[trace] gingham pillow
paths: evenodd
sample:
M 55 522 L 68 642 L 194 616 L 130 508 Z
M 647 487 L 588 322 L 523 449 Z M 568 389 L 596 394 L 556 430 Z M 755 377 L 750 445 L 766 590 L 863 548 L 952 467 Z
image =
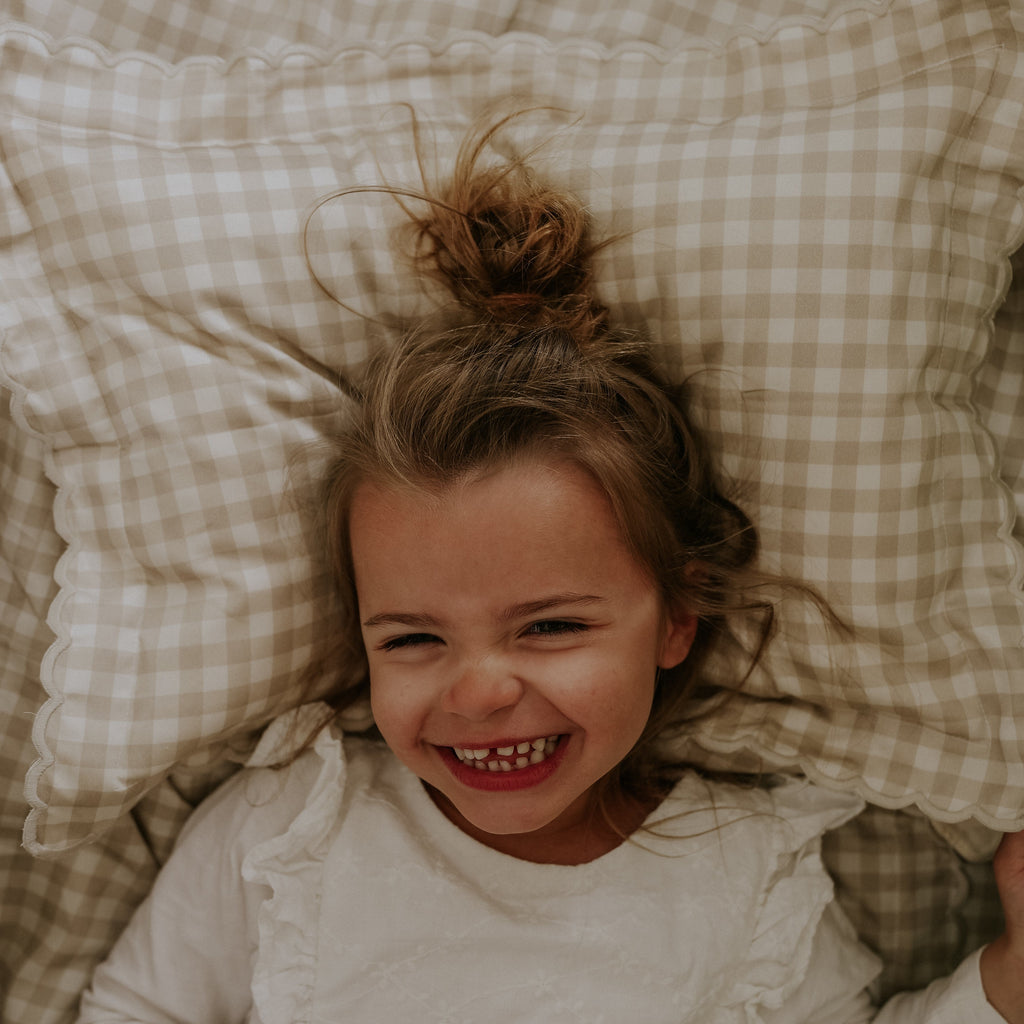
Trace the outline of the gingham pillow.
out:
M 702 42 L 676 50 L 458 32 L 443 45 L 355 46 L 327 56 L 296 47 L 269 59 L 197 60 L 170 67 L 145 57 L 112 57 L 87 44 L 52 47 L 36 32 L 9 27 L 0 38 L 0 125 L 5 143 L 0 364 L 21 424 L 46 440 L 59 529 L 68 542 L 50 622 L 58 636 L 42 667 L 50 698 L 37 717 L 26 844 L 39 853 L 70 847 L 107 827 L 174 764 L 210 760 L 224 740 L 248 735 L 288 702 L 314 633 L 319 585 L 286 497 L 288 456 L 319 435 L 338 398 L 322 371 L 361 359 L 382 333 L 317 291 L 300 250 L 299 230 L 317 198 L 347 184 L 417 181 L 403 103 L 412 103 L 436 144 L 439 165 L 486 102 L 515 93 L 523 103 L 555 101 L 582 116 L 538 154 L 539 168 L 586 195 L 601 231 L 626 233 L 601 266 L 602 294 L 626 323 L 645 322 L 678 373 L 707 367 L 713 427 L 732 469 L 758 480 L 752 499 L 769 563 L 815 581 L 860 630 L 857 644 L 835 648 L 801 607 L 783 608 L 784 630 L 768 665 L 727 712 L 707 722 L 686 748 L 704 761 L 737 754 L 804 770 L 892 805 L 914 802 L 937 817 L 1012 824 L 1022 817 L 1024 718 L 1012 692 L 1024 669 L 1020 545 L 1011 539 L 1015 509 L 970 399 L 1024 221 L 1017 193 L 1024 181 L 1021 56 L 1009 11 L 996 3 L 893 1 L 709 47 Z M 312 263 L 339 298 L 368 315 L 410 316 L 417 293 L 387 251 L 388 202 L 330 203 L 312 219 Z M 541 116 L 513 133 L 523 147 L 553 131 Z

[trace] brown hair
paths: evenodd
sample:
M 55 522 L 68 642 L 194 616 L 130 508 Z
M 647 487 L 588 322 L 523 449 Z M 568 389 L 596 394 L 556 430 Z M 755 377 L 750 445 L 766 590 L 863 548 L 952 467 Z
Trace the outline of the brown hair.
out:
M 757 536 L 750 519 L 730 496 L 689 411 L 686 386 L 665 379 L 642 337 L 613 329 L 592 287 L 593 257 L 602 244 L 591 241 L 588 218 L 580 199 L 539 182 L 522 160 L 484 166 L 486 147 L 508 118 L 465 139 L 448 186 L 426 195 L 426 213 L 410 215 L 414 267 L 446 284 L 456 302 L 438 321 L 421 325 L 372 361 L 351 388 L 357 398 L 338 433 L 320 496 L 320 541 L 338 590 L 338 628 L 319 668 L 329 665 L 346 681 L 331 701 L 338 711 L 366 694 L 368 685 L 350 563 L 347 514 L 356 488 L 363 482 L 430 488 L 444 487 L 467 474 L 530 456 L 568 458 L 593 475 L 607 493 L 632 553 L 657 584 L 667 608 L 682 606 L 699 618 L 696 637 L 688 657 L 677 668 L 661 673 L 649 722 L 636 747 L 606 782 L 632 797 L 646 801 L 662 791 L 678 766 L 667 762 L 656 741 L 668 729 L 687 721 L 711 651 L 727 644 L 742 651 L 733 685 L 739 686 L 760 659 L 774 628 L 773 592 L 793 587 L 818 600 L 810 588 L 757 571 Z

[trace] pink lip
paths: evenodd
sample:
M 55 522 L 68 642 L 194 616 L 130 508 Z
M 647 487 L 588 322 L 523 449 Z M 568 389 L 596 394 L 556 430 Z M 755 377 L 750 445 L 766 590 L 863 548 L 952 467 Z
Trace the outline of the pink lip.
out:
M 457 781 L 473 789 L 495 792 L 506 792 L 526 789 L 538 785 L 551 776 L 558 767 L 565 754 L 568 741 L 567 737 L 562 737 L 554 752 L 542 762 L 506 772 L 502 771 L 495 772 L 469 767 L 457 758 L 450 747 L 435 747 L 445 765 Z

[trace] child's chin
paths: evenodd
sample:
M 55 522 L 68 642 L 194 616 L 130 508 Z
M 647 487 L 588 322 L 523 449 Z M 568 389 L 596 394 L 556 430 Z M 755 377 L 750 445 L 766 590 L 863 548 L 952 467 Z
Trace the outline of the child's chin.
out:
M 509 807 L 481 806 L 481 801 L 497 802 L 493 794 L 483 794 L 475 800 L 455 797 L 450 793 L 438 792 L 434 790 L 434 801 L 445 815 L 461 830 L 485 841 L 487 837 L 504 837 L 525 836 L 541 832 L 555 823 L 564 809 L 560 808 L 541 809 L 535 801 L 529 801 L 533 805 L 514 809 Z

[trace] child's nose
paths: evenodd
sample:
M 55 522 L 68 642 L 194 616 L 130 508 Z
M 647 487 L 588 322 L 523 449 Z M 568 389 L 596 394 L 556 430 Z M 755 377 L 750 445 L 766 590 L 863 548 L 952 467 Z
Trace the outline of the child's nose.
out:
M 443 710 L 473 721 L 481 721 L 501 710 L 515 705 L 523 694 L 523 684 L 506 663 L 500 657 L 482 657 L 461 665 L 444 695 L 442 702 Z

